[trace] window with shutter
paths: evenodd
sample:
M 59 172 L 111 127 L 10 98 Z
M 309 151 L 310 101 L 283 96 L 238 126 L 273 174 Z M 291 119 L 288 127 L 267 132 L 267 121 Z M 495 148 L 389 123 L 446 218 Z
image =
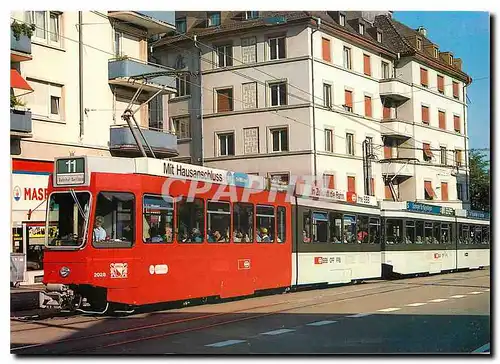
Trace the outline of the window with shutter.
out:
M 453 96 L 455 99 L 459 99 L 459 86 L 457 82 L 453 82 Z
M 393 198 L 391 190 L 389 186 L 387 185 L 384 186 L 385 192 L 385 199 L 392 200 L 393 200 Z
M 370 181 L 370 187 L 371 191 L 370 195 L 373 196 L 375 196 L 375 181 L 373 177 L 372 177 Z
M 455 131 L 460 133 L 461 131 L 461 126 L 460 117 L 456 115 L 454 115 L 454 129 Z
M 448 201 L 448 183 L 442 182 L 441 185 L 441 191 L 442 201 Z
M 345 91 L 345 103 L 344 107 L 346 111 L 352 112 L 353 110 L 353 104 L 352 95 L 352 91 L 346 90 Z
M 365 54 L 363 58 L 364 60 L 364 74 L 370 76 L 371 76 L 371 71 L 370 56 Z
M 430 144 L 426 143 L 423 143 L 423 157 L 425 161 L 430 161 L 433 156 L 433 154 L 430 147 Z
M 331 60 L 330 40 L 325 38 L 322 38 L 322 52 L 323 60 L 330 62 Z
M 442 94 L 444 94 L 444 77 L 439 75 L 438 74 L 437 79 L 438 91 Z
M 326 174 L 324 174 L 323 177 L 323 186 L 329 189 L 335 189 L 335 179 L 334 175 Z
M 434 191 L 432 187 L 432 182 L 430 181 L 424 181 L 424 187 L 425 199 L 427 200 L 431 200 L 436 196 Z
M 445 130 L 446 128 L 446 115 L 444 111 L 438 111 L 439 127 L 441 129 Z
M 386 106 L 383 106 L 383 119 L 386 120 L 391 119 L 391 108 Z
M 392 147 L 387 145 L 384 145 L 384 158 L 387 159 L 391 159 L 392 157 Z
M 365 116 L 370 117 L 372 117 L 372 112 L 371 97 L 367 96 L 365 96 Z
M 423 104 L 421 109 L 422 111 L 422 122 L 426 124 L 429 124 L 429 108 L 427 106 L 423 106 Z
M 233 109 L 233 99 L 232 95 L 233 93 L 232 89 L 220 89 L 216 91 L 217 93 L 217 112 L 223 112 L 232 111 Z
M 420 70 L 421 85 L 425 87 L 429 86 L 428 85 L 428 77 L 427 70 L 422 68 Z
M 356 192 L 355 185 L 355 177 L 351 176 L 350 176 L 347 177 L 348 181 L 348 192 Z

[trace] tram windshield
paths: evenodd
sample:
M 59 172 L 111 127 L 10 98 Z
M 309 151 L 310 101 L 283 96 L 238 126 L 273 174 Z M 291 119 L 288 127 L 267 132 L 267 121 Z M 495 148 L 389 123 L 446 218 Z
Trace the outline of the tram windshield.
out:
M 46 229 L 50 232 L 46 236 L 46 245 L 49 247 L 77 247 L 82 246 L 85 242 L 86 227 L 88 222 L 90 195 L 88 192 L 76 192 L 72 190 L 71 191 L 62 193 L 53 193 L 50 197 L 48 205 L 47 219 L 48 225 L 56 228 Z

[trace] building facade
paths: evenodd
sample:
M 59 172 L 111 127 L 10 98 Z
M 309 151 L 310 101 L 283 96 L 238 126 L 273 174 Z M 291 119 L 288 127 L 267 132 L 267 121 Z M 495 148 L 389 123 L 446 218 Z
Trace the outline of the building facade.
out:
M 177 79 L 177 95 L 163 98 L 163 106 L 173 120 L 179 140 L 179 158 L 198 164 L 271 177 L 287 183 L 292 175 L 312 175 L 322 180 L 324 186 L 364 194 L 373 194 L 378 200 L 426 202 L 459 209 L 468 207 L 467 182 L 467 122 L 466 87 L 472 80 L 462 69 L 461 60 L 453 58 L 452 52 L 441 52 L 438 46 L 430 41 L 424 29 L 411 29 L 393 19 L 391 12 L 247 12 L 176 12 L 176 31 L 155 42 L 153 53 L 158 62 L 169 67 L 190 68 L 195 77 Z M 366 177 L 363 158 L 365 154 L 371 166 L 371 174 Z
M 134 111 L 158 91 L 167 94 L 175 92 L 175 78 L 168 75 L 143 79 L 143 75 L 166 70 L 148 63 L 148 39 L 151 35 L 169 32 L 173 26 L 133 11 L 86 12 L 26 11 L 11 13 L 11 107 L 12 213 L 13 240 L 10 252 L 27 254 L 27 268 L 26 283 L 33 283 L 43 276 L 42 251 L 45 235 L 45 211 L 47 194 L 48 176 L 53 169 L 54 158 L 67 155 L 136 156 L 140 153 L 129 128 L 121 117 L 139 87 L 142 91 L 131 107 Z M 148 105 L 144 104 L 134 116 L 157 156 L 165 158 L 177 155 L 176 138 L 159 118 L 150 123 Z

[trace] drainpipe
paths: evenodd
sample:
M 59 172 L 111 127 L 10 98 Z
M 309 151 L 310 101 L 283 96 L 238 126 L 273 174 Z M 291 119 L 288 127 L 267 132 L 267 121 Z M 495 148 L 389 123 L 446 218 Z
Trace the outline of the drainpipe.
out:
M 82 40 L 83 34 L 82 36 L 83 31 L 82 24 L 82 11 L 78 11 L 78 19 L 79 41 L 79 102 L 80 120 L 80 125 L 79 123 L 80 128 L 79 133 L 80 141 L 83 136 L 84 132 L 84 116 L 83 93 L 83 44 Z
M 313 36 L 315 32 L 319 30 L 321 23 L 321 19 L 316 17 L 311 18 L 316 21 L 317 28 L 312 30 L 310 38 L 311 58 L 312 83 L 312 104 L 313 138 L 313 145 L 314 165 L 313 163 L 314 169 L 314 176 L 317 180 L 317 157 L 316 138 L 315 115 L 315 94 L 314 61 L 314 49 Z
M 200 141 L 201 142 L 200 149 L 200 165 L 204 167 L 204 139 L 203 132 L 204 134 L 203 122 L 203 94 L 202 77 L 201 62 L 202 52 L 201 48 L 197 42 L 197 37 L 198 36 L 194 35 L 194 43 L 195 47 L 198 51 L 198 67 L 199 89 L 200 94 L 199 101 L 199 117 L 200 127 L 200 134 L 201 132 Z M 194 142 L 192 138 L 191 143 Z M 194 98 L 191 99 L 194 100 Z

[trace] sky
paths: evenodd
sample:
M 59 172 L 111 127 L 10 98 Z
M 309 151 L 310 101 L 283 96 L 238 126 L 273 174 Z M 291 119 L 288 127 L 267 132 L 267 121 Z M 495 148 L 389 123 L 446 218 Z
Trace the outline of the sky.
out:
M 451 51 L 455 58 L 462 58 L 462 69 L 473 78 L 473 82 L 467 89 L 469 101 L 468 116 L 468 130 L 471 148 L 490 148 L 490 33 L 489 12 L 445 12 L 395 11 L 393 17 L 397 20 L 414 29 L 421 25 L 426 28 L 428 38 L 439 46 L 440 51 Z

